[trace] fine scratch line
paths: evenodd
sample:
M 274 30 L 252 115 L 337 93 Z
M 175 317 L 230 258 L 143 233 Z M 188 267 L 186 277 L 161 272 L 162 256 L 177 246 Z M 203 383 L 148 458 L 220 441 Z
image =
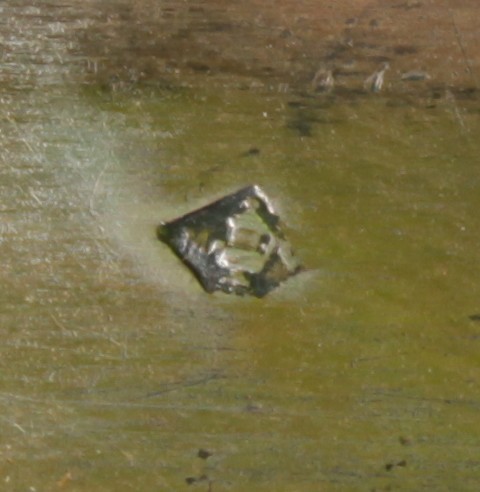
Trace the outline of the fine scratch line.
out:
M 467 70 L 471 77 L 474 83 L 475 88 L 479 89 L 479 85 L 473 69 L 470 61 L 467 55 L 466 50 L 462 41 L 462 37 L 460 33 L 454 18 L 454 14 L 450 9 L 450 13 L 453 26 L 455 35 L 460 49 L 463 55 L 464 60 Z
M 173 383 L 169 385 L 164 389 L 153 392 L 147 393 L 143 398 L 150 398 L 158 396 L 181 389 L 185 388 L 199 385 L 207 383 L 213 380 L 221 379 L 225 377 L 221 374 L 214 373 L 203 378 L 196 380 L 192 380 L 183 382 L 179 382 Z

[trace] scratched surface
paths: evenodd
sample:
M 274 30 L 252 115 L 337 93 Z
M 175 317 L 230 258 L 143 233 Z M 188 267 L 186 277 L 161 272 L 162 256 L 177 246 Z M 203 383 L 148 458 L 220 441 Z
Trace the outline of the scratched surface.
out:
M 0 127 L 0 282 L 0 489 L 7 491 L 64 491 L 159 490 L 237 491 L 478 490 L 480 484 L 479 433 L 480 253 L 479 99 L 478 2 L 386 1 L 330 2 L 240 2 L 226 9 L 221 2 L 87 1 L 64 4 L 7 0 L 1 4 Z M 175 218 L 253 182 L 260 184 L 285 222 L 285 232 L 307 269 L 262 299 L 206 294 L 180 261 L 155 237 L 158 222 Z M 373 94 L 363 82 L 388 62 L 381 90 Z M 319 78 L 331 70 L 334 87 L 320 86 Z

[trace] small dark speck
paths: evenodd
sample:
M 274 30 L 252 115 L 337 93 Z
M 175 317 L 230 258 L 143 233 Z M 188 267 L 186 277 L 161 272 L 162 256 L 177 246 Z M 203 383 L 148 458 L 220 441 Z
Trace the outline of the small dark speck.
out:
M 406 460 L 402 460 L 396 463 L 391 463 L 391 462 L 386 464 L 385 467 L 386 470 L 389 471 L 393 470 L 393 468 L 398 467 L 406 467 L 407 465 L 407 464 Z
M 293 130 L 296 130 L 300 137 L 308 137 L 312 136 L 312 126 L 310 122 L 304 119 L 298 119 L 292 121 L 287 124 L 287 127 Z
M 299 101 L 290 101 L 287 103 L 289 107 L 295 108 L 304 107 L 304 103 L 303 103 Z
M 262 410 L 262 405 L 253 403 L 250 403 L 246 405 L 244 409 L 247 412 L 255 413 L 257 412 L 261 412 Z
M 477 313 L 470 315 L 469 318 L 471 321 L 480 322 L 480 313 Z
M 260 154 L 260 149 L 256 147 L 252 147 L 245 152 L 242 155 L 246 157 L 249 156 L 255 156 Z
M 198 450 L 197 456 L 200 458 L 205 460 L 212 456 L 212 453 L 202 448 Z
M 379 25 L 379 21 L 376 19 L 371 19 L 369 23 L 370 27 L 375 28 L 373 27 L 378 27 Z
M 194 61 L 190 61 L 186 63 L 188 67 L 196 72 L 206 72 L 210 71 L 210 67 L 207 65 L 201 62 Z
M 187 477 L 185 480 L 188 485 L 191 485 L 197 482 L 200 482 L 208 480 L 208 476 L 204 474 L 198 477 Z
M 418 53 L 419 48 L 413 45 L 406 45 L 400 44 L 402 45 L 397 45 L 393 47 L 393 51 L 395 55 L 406 55 Z
M 412 440 L 409 438 L 404 436 L 400 436 L 399 439 L 400 444 L 404 446 L 407 446 L 412 444 Z

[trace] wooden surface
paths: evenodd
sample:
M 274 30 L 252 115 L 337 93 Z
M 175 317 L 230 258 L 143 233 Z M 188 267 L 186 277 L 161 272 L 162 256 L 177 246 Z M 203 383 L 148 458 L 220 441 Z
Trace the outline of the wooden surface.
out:
M 478 2 L 371 1 L 97 1 L 5 0 L 1 5 L 0 28 L 0 181 L 0 490 L 37 492 L 184 491 L 215 492 L 476 491 L 480 490 L 480 368 L 480 242 L 478 44 Z M 307 269 L 262 299 L 204 293 L 191 273 L 154 234 L 159 223 L 180 216 L 253 182 L 262 186 L 285 223 L 284 231 Z M 313 74 L 325 63 L 335 72 L 336 87 L 326 95 L 311 90 Z M 386 60 L 391 65 L 380 93 L 366 92 L 362 82 Z M 401 73 L 415 69 L 429 72 L 429 80 L 402 83 Z
M 387 78 L 389 89 L 400 92 L 436 90 L 447 86 L 463 91 L 478 90 L 480 27 L 476 1 L 393 0 L 342 2 L 337 1 L 275 2 L 250 1 L 226 4 L 214 1 L 173 5 L 144 1 L 123 10 L 106 6 L 104 22 L 96 25 L 85 39 L 84 51 L 99 58 L 98 68 L 106 80 L 114 74 L 124 80 L 135 78 L 146 81 L 181 78 L 189 72 L 209 74 L 211 78 L 223 74 L 251 77 L 262 83 L 275 85 L 281 89 L 305 90 L 320 67 L 325 65 L 334 70 L 338 86 L 351 90 L 361 89 L 363 80 L 386 60 L 392 66 Z M 401 82 L 401 73 L 424 70 L 432 77 L 424 84 L 406 84 Z

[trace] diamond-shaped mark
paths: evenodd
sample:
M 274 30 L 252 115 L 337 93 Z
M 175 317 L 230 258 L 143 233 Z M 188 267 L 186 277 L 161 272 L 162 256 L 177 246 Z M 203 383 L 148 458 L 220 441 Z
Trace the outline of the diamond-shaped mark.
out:
M 296 274 L 302 270 L 280 228 L 280 221 L 268 199 L 260 187 L 254 185 L 242 189 L 219 200 L 170 222 L 160 224 L 157 230 L 159 239 L 168 244 L 193 272 L 207 292 L 219 290 L 229 293 L 246 294 L 262 297 L 291 276 Z

